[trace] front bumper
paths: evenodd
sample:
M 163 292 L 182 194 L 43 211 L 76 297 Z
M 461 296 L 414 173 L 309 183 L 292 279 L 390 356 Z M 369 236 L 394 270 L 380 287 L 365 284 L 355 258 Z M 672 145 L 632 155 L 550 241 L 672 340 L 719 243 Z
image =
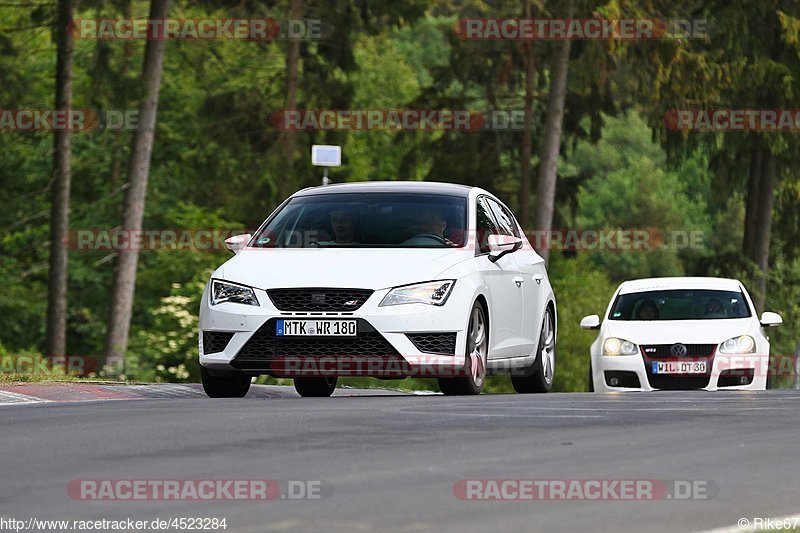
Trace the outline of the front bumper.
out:
M 290 312 L 277 309 L 264 290 L 255 289 L 260 306 L 226 303 L 210 306 L 206 287 L 202 300 L 200 313 L 199 360 L 201 365 L 213 371 L 244 371 L 249 374 L 264 374 L 289 377 L 301 375 L 396 377 L 416 376 L 423 377 L 441 377 L 462 375 L 465 368 L 466 324 L 470 301 L 455 290 L 442 307 L 423 304 L 413 304 L 385 307 L 377 307 L 390 289 L 376 290 L 358 310 L 351 312 Z M 292 318 L 313 319 L 356 319 L 358 323 L 357 344 L 342 341 L 343 337 L 333 337 L 316 354 L 311 341 L 298 350 L 296 344 L 282 353 L 281 344 L 268 337 L 273 334 L 275 320 Z M 422 352 L 407 334 L 445 332 L 455 335 L 455 346 L 451 355 Z M 204 347 L 203 334 L 220 333 L 231 335 L 226 344 L 227 335 L 220 336 L 223 349 L 206 354 Z M 322 341 L 324 337 L 302 337 Z M 257 345 L 261 352 L 252 350 Z M 362 344 L 362 338 L 370 341 Z
M 641 355 L 625 356 L 608 356 L 596 355 L 592 356 L 592 376 L 595 392 L 617 392 L 667 390 L 765 390 L 769 368 L 769 355 L 748 354 L 744 355 L 732 355 L 716 353 L 707 358 L 687 358 L 686 361 L 705 360 L 710 364 L 710 371 L 705 374 L 696 375 L 690 374 L 672 374 L 655 377 L 646 369 L 647 361 Z

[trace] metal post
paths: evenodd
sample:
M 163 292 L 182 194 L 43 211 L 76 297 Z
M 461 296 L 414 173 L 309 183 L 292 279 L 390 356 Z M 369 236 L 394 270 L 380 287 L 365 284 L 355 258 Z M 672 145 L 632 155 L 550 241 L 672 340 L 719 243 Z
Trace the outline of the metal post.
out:
M 330 184 L 330 181 L 328 175 L 328 166 L 324 167 L 324 172 L 322 182 L 322 186 L 326 186 Z
M 800 390 L 800 343 L 798 343 L 794 356 L 794 390 Z

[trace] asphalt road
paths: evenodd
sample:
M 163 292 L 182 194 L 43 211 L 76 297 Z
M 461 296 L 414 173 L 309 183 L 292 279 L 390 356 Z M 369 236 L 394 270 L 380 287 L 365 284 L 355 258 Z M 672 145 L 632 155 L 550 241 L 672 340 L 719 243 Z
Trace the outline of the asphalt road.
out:
M 0 516 L 21 519 L 141 519 L 184 517 L 226 517 L 228 531 L 599 531 L 700 531 L 737 524 L 738 518 L 792 516 L 800 511 L 800 392 L 771 391 L 764 393 L 727 393 L 679 392 L 627 395 L 560 394 L 459 397 L 392 395 L 302 399 L 261 393 L 238 401 L 196 398 L 0 406 L 0 444 L 3 454 L 0 482 Z M 255 479 L 321 481 L 322 499 L 255 501 L 80 501 L 67 495 L 68 482 L 81 479 Z M 455 497 L 454 486 L 461 479 L 553 479 L 700 480 L 708 486 L 708 499 L 641 501 L 466 501 Z

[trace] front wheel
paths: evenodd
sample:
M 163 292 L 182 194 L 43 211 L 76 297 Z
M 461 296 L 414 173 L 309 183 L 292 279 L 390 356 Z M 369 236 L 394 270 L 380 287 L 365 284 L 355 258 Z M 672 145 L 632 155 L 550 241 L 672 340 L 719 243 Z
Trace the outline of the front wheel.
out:
M 466 351 L 466 361 L 468 376 L 461 378 L 439 378 L 438 381 L 441 392 L 445 395 L 476 395 L 482 392 L 486 376 L 486 365 L 488 350 L 488 323 L 483 306 L 477 300 L 473 305 L 467 330 Z
M 512 386 L 517 393 L 546 393 L 552 389 L 554 374 L 556 353 L 555 320 L 553 310 L 549 307 L 545 312 L 537 350 L 537 354 L 532 367 L 528 369 L 523 375 L 512 375 Z
M 212 375 L 205 367 L 201 366 L 201 378 L 204 391 L 211 398 L 240 398 L 245 396 L 249 390 L 251 381 L 249 377 L 240 372 L 233 372 L 229 373 Z
M 294 378 L 294 385 L 297 392 L 303 397 L 330 397 L 335 390 L 338 379 L 337 377 L 307 377 L 305 378 Z

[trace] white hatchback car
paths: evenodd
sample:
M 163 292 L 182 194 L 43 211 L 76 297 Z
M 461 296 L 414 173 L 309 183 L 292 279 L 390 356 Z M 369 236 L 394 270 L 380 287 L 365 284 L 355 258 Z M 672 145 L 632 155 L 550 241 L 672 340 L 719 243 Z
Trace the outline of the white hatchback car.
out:
M 703 389 L 707 390 L 730 389 L 763 390 L 768 385 L 770 344 L 765 328 L 782 324 L 782 318 L 778 314 L 766 312 L 758 319 L 751 299 L 743 285 L 737 280 L 716 278 L 685 277 L 642 279 L 622 283 L 612 298 L 602 324 L 598 315 L 585 316 L 579 325 L 585 329 L 599 329 L 599 334 L 590 349 L 589 388 L 593 391 L 637 391 Z
M 234 236 L 226 241 L 236 255 L 216 270 L 205 288 L 200 309 L 200 360 L 204 390 L 212 397 L 245 396 L 253 375 L 293 376 L 296 389 L 302 396 L 330 396 L 339 376 L 356 375 L 390 378 L 412 376 L 437 378 L 444 394 L 479 394 L 488 373 L 510 372 L 517 392 L 548 392 L 553 384 L 556 350 L 556 303 L 543 260 L 532 248 L 511 212 L 494 195 L 476 187 L 428 182 L 365 182 L 304 189 L 290 197 L 267 218 L 255 235 Z

